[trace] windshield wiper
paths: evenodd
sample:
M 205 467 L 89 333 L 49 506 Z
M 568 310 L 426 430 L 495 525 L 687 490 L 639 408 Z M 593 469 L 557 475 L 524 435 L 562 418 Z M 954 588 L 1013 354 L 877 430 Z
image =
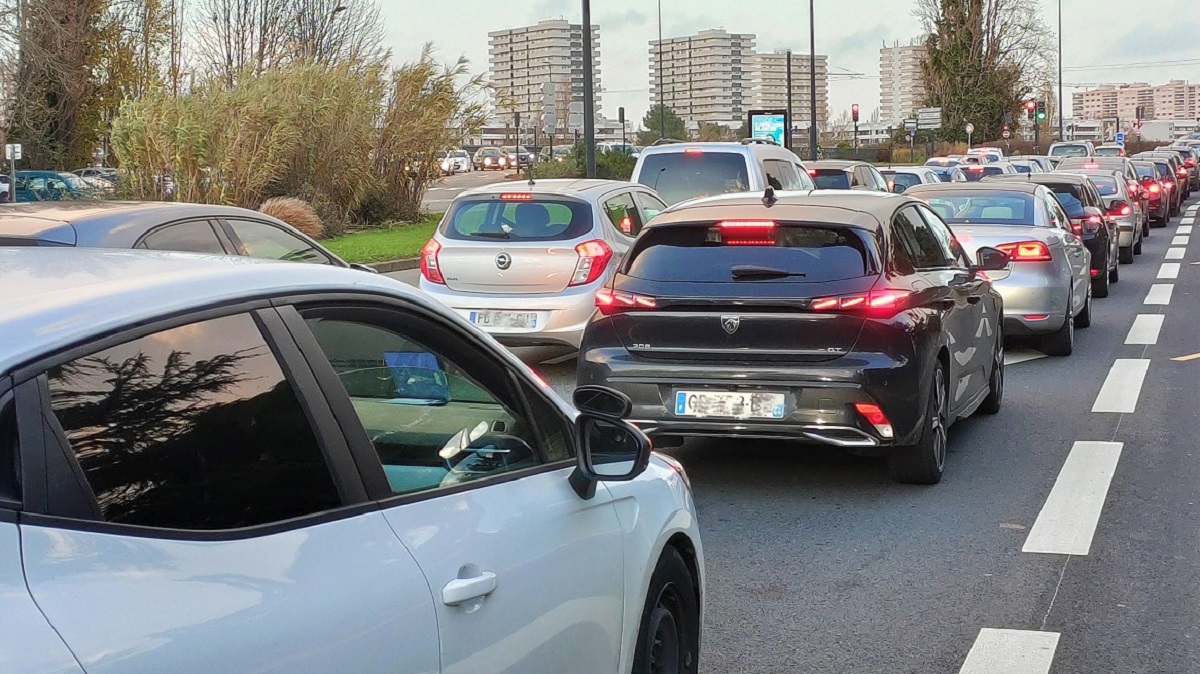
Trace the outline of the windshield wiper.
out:
M 731 268 L 731 273 L 734 279 L 769 278 L 807 277 L 804 272 L 792 272 L 782 269 L 762 266 L 750 265 L 736 265 Z
M 475 232 L 470 234 L 470 236 L 480 238 L 502 239 L 506 240 L 511 238 L 508 232 L 501 231 L 499 232 Z

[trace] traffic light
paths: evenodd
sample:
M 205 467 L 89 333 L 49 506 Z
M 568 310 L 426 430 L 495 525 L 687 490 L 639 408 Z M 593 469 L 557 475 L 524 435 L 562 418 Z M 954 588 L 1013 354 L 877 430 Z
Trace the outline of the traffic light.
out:
M 1044 121 L 1047 117 L 1046 104 L 1044 100 L 1038 100 L 1036 103 L 1036 121 L 1040 122 Z
M 1032 121 L 1035 119 L 1035 111 L 1037 107 L 1037 102 L 1033 100 L 1029 100 L 1025 102 L 1025 106 L 1027 113 L 1028 119 Z
M 856 123 L 859 122 L 859 105 L 853 103 L 851 113 L 852 111 L 852 121 Z

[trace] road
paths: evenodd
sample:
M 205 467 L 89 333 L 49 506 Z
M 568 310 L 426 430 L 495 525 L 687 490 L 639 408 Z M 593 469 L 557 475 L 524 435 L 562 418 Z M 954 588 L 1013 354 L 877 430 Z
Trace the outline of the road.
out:
M 428 189 L 423 204 L 424 210 L 431 212 L 442 212 L 447 210 L 452 200 L 465 190 L 470 188 L 503 181 L 508 179 L 508 171 L 473 171 L 449 176 L 441 179 L 432 187 Z
M 1075 356 L 1049 359 L 1030 349 L 1010 348 L 1004 409 L 995 417 L 979 416 L 953 426 L 946 478 L 935 487 L 893 485 L 882 461 L 801 445 L 741 440 L 692 441 L 668 452 L 684 462 L 691 479 L 701 520 L 708 572 L 702 671 L 712 674 L 753 672 L 1031 674 L 1093 674 L 1101 672 L 1200 672 L 1200 448 L 1193 444 L 1200 431 L 1200 354 L 1193 360 L 1171 360 L 1200 352 L 1200 335 L 1192 322 L 1200 313 L 1200 251 L 1188 247 L 1199 204 L 1194 199 L 1184 217 L 1152 232 L 1135 264 L 1124 266 L 1109 299 L 1095 301 L 1092 327 L 1078 332 Z M 561 393 L 568 396 L 575 380 L 571 355 L 536 352 L 522 355 Z

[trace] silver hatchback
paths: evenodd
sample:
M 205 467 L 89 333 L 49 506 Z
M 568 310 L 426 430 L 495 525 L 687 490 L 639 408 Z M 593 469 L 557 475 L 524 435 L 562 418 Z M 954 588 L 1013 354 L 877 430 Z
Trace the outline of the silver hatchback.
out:
M 595 294 L 610 278 L 644 224 L 667 207 L 652 190 L 632 182 L 568 179 L 493 184 L 463 192 L 454 201 L 421 254 L 420 288 L 508 346 L 579 346 L 583 331 L 595 311 Z

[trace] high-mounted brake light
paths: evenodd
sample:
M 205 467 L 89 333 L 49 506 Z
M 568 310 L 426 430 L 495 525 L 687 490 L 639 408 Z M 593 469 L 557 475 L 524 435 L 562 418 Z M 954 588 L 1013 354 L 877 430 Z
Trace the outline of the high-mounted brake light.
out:
M 717 226 L 721 235 L 721 241 L 727 245 L 770 246 L 775 245 L 776 222 L 766 220 L 732 220 L 718 222 Z
M 532 193 L 501 193 L 498 197 L 503 201 L 531 201 L 533 197 Z
M 865 420 L 873 426 L 880 436 L 886 439 L 891 439 L 894 435 L 894 430 L 889 420 L 880 407 L 880 406 L 874 403 L 860 402 L 854 404 L 855 409 Z
M 578 244 L 574 249 L 579 257 L 575 271 L 569 284 L 571 286 L 586 285 L 599 279 L 613 255 L 612 249 L 603 241 L 598 238 Z
M 1022 242 L 1000 244 L 995 247 L 1008 254 L 1012 262 L 1036 262 L 1053 260 L 1047 245 L 1039 241 L 1026 241 Z
M 420 260 L 420 272 L 423 277 L 431 283 L 440 284 L 444 285 L 446 283 L 439 266 L 438 255 L 441 249 L 440 243 L 435 239 L 430 239 L 421 251 Z
M 699 155 L 704 153 L 703 149 L 698 147 L 689 147 L 684 149 L 684 155 Z
M 912 293 L 906 290 L 892 289 L 885 289 L 868 292 L 848 295 L 816 298 L 810 301 L 809 310 L 816 313 L 843 312 L 861 312 L 878 317 L 887 317 L 893 315 L 905 307 Z
M 621 291 L 616 291 L 610 288 L 603 288 L 596 292 L 594 302 L 596 307 L 605 315 L 634 311 L 649 311 L 657 308 L 657 302 L 655 298 Z

